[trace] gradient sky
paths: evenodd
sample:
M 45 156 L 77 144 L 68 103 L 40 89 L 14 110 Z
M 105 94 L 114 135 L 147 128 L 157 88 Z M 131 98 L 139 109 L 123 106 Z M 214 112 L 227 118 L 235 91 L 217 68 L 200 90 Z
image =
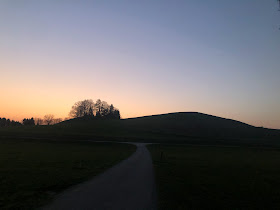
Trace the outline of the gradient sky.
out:
M 180 111 L 195 111 L 234 119 L 258 126 L 280 128 L 280 29 L 280 14 L 276 0 L 137 0 L 101 0 L 97 1 L 81 0 L 0 0 L 0 116 L 20 120 L 25 117 L 41 117 L 47 114 L 53 114 L 57 117 L 66 117 L 74 102 L 85 99 L 101 99 L 113 104 L 119 108 L 123 118 Z

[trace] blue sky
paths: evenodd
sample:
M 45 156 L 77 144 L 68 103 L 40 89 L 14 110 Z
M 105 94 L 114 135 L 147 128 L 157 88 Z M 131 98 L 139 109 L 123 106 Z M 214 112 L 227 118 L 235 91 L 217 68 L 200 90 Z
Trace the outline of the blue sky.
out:
M 152 0 L 146 1 L 68 1 L 64 0 L 34 1 L 13 1 L 5 0 L 0 2 L 0 73 L 2 80 L 0 88 L 7 90 L 1 93 L 0 115 L 18 119 L 22 117 L 37 116 L 52 113 L 60 117 L 66 116 L 74 102 L 85 98 L 102 99 L 112 103 L 119 108 L 123 117 L 130 117 L 180 111 L 196 111 L 231 118 L 260 126 L 280 128 L 280 99 L 279 95 L 280 85 L 279 81 L 280 75 L 279 63 L 280 55 L 280 14 L 276 0 L 267 1 L 263 0 L 209 0 L 199 1 L 195 0 L 175 1 Z

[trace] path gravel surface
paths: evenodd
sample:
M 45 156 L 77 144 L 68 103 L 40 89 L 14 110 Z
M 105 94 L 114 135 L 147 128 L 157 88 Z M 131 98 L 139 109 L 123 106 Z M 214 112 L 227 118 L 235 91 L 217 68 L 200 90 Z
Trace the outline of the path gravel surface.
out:
M 149 151 L 148 151 L 144 143 L 133 143 L 138 147 L 135 153 L 127 159 L 123 161 L 101 174 L 86 182 L 73 187 L 61 193 L 47 206 L 41 209 L 48 210 L 115 210 L 153 210 L 157 209 L 157 199 L 153 166 Z

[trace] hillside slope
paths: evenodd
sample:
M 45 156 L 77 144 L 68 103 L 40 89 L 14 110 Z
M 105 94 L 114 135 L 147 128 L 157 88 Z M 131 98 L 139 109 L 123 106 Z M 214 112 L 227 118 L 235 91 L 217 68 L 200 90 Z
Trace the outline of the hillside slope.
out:
M 271 137 L 280 134 L 280 131 L 278 130 L 263 128 L 252 126 L 235 120 L 223 118 L 206 114 L 195 112 L 181 112 L 177 113 L 171 113 L 159 115 L 155 115 L 136 118 L 125 119 L 124 125 L 128 126 L 141 127 L 150 130 L 161 132 L 168 134 L 176 134 L 189 136 L 218 137 L 230 137 L 234 138 L 243 137 Z
M 52 126 L 21 126 L 17 128 L 6 128 L 0 129 L 0 138 L 19 138 L 41 138 L 62 139 L 66 140 L 75 139 L 85 139 L 119 141 L 155 142 L 209 144 L 238 144 L 263 145 L 267 146 L 275 145 L 280 146 L 280 130 L 271 129 L 256 127 L 237 121 L 200 113 L 192 112 L 181 112 L 177 113 L 172 113 L 117 120 L 102 120 L 83 118 L 72 119 Z
M 256 127 L 237 121 L 200 113 L 192 112 L 181 112 L 177 113 L 171 113 L 158 115 L 154 115 L 135 118 L 131 118 L 119 120 L 89 120 L 81 118 L 77 119 L 73 119 L 66 122 L 61 123 L 61 125 L 69 125 L 74 132 L 74 130 L 93 133 L 97 135 L 113 136 L 118 137 L 129 138 L 133 137 L 138 138 L 174 139 L 177 138 L 274 138 L 280 135 L 280 131 L 276 130 Z

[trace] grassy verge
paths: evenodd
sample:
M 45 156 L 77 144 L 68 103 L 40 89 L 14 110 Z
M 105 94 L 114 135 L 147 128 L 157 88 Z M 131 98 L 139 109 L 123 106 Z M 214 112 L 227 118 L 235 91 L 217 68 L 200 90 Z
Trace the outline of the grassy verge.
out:
M 105 143 L 79 142 L 58 142 L 44 141 L 0 140 L 0 209 L 33 209 L 44 204 L 57 193 L 70 186 L 86 180 L 102 172 L 132 154 L 135 150 L 135 146 L 123 144 Z
M 274 149 L 270 149 L 238 147 L 184 146 L 152 145 L 147 146 L 151 152 L 153 158 L 159 195 L 159 205 L 160 209 L 280 209 L 280 150 Z

